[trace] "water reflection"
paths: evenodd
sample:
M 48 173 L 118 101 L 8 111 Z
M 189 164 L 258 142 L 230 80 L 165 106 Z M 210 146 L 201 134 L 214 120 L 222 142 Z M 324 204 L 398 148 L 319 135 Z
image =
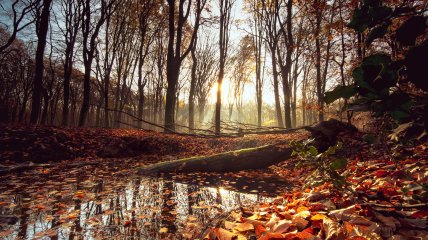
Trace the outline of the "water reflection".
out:
M 17 176 L 2 180 L 0 200 L 0 238 L 5 239 L 153 239 L 192 239 L 211 223 L 213 219 L 223 213 L 258 201 L 263 202 L 271 200 L 256 193 L 242 193 L 221 187 L 208 186 L 208 177 L 204 177 L 202 185 L 200 179 L 190 176 L 196 181 L 182 180 L 184 177 L 164 178 L 133 177 L 119 174 L 114 175 L 101 171 L 86 174 L 76 171 L 64 176 L 57 174 L 42 177 L 34 182 L 34 176 Z M 27 181 L 33 179 L 32 183 Z

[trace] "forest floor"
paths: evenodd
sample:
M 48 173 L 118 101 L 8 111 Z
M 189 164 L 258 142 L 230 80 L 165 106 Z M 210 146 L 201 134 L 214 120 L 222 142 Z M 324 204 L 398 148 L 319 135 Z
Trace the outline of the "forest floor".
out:
M 346 176 L 347 188 L 337 189 L 329 182 L 311 186 L 315 179 L 312 175 L 315 169 L 310 167 L 298 167 L 299 159 L 293 158 L 266 169 L 219 174 L 215 173 L 175 174 L 171 176 L 158 176 L 161 181 L 142 178 L 136 172 L 137 167 L 157 162 L 193 156 L 212 154 L 239 149 L 307 139 L 310 134 L 303 130 L 287 134 L 252 135 L 236 138 L 199 138 L 136 130 L 85 128 L 65 128 L 41 126 L 14 126 L 0 125 L 0 239 L 26 239 L 50 237 L 94 237 L 102 239 L 115 237 L 120 239 L 128 237 L 160 239 L 378 239 L 425 239 L 428 234 L 428 143 L 419 144 L 415 147 L 403 147 L 396 151 L 384 144 L 370 144 L 364 141 L 362 133 L 342 133 L 337 139 L 344 144 L 338 154 L 347 159 L 348 164 L 341 174 Z M 186 202 L 186 210 L 181 209 L 182 201 Z M 399 152 L 401 156 L 392 159 Z

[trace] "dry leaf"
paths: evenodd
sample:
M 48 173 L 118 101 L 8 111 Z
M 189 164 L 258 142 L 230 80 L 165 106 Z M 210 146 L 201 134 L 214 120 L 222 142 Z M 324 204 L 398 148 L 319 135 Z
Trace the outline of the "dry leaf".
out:
M 236 224 L 235 229 L 240 232 L 242 232 L 252 230 L 254 229 L 254 227 L 251 223 L 245 222 L 244 223 L 240 223 Z
M 344 239 L 344 234 L 340 232 L 340 228 L 338 222 L 336 222 L 327 217 L 326 216 L 323 220 L 323 225 L 322 225 L 325 237 L 325 240 L 334 239 Z
M 238 235 L 231 233 L 231 232 L 221 228 L 212 228 L 209 234 L 209 239 L 224 240 L 231 240 Z

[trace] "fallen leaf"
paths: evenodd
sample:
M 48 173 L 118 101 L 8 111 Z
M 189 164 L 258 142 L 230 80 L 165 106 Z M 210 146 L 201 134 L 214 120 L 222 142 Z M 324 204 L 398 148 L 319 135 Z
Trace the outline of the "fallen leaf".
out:
M 232 232 L 226 230 L 222 228 L 212 228 L 209 233 L 209 239 L 218 240 L 233 240 L 237 235 L 232 233 Z
M 311 217 L 312 222 L 313 221 L 321 220 L 325 218 L 326 216 L 322 214 L 317 214 Z
M 292 222 L 288 220 L 284 219 L 282 220 L 280 220 L 273 226 L 272 231 L 275 233 L 283 233 L 287 231 L 288 229 L 292 224 Z
M 284 239 L 284 235 L 279 233 L 274 233 L 268 232 L 262 236 L 262 237 L 258 239 L 261 240 L 269 240 L 280 239 Z
M 344 239 L 344 234 L 340 232 L 340 228 L 338 222 L 336 222 L 327 217 L 326 216 L 323 220 L 323 225 L 322 225 L 325 237 L 325 240 L 334 239 Z

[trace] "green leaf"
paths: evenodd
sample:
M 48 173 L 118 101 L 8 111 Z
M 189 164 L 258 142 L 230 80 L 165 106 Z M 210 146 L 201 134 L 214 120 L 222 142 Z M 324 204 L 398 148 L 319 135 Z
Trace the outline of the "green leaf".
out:
M 318 154 L 318 150 L 313 146 L 310 146 L 308 150 L 308 151 L 312 156 L 316 156 Z
M 367 36 L 366 41 L 365 40 L 366 47 L 369 47 L 372 42 L 378 38 L 382 38 L 387 32 L 387 30 L 390 24 L 390 21 L 389 21 L 385 23 L 377 27 L 376 27 L 372 30 L 371 30 Z
M 338 158 L 340 159 L 336 159 L 330 164 L 330 168 L 333 170 L 337 170 L 346 168 L 347 164 L 348 163 L 346 159 L 342 158 Z
M 391 116 L 396 120 L 400 122 L 401 122 L 406 119 L 410 117 L 410 114 L 406 112 L 400 110 L 396 110 L 391 112 L 390 111 Z
M 343 98 L 348 99 L 353 96 L 357 93 L 355 87 L 356 86 L 338 86 L 333 90 L 325 93 L 324 100 L 327 104 L 329 104 L 340 98 Z

